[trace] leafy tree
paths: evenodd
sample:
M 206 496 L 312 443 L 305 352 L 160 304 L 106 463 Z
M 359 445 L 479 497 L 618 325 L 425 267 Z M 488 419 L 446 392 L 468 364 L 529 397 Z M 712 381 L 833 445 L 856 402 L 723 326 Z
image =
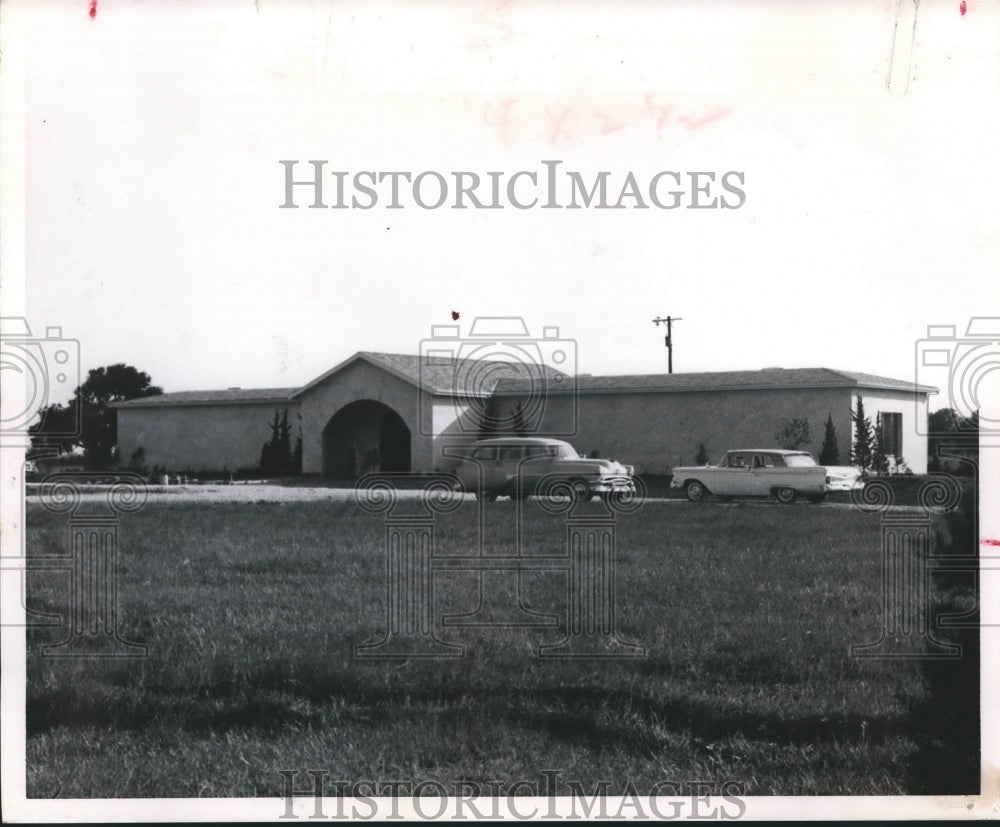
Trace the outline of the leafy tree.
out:
M 112 463 L 117 449 L 117 418 L 115 409 L 108 407 L 113 403 L 162 394 L 162 388 L 152 385 L 148 374 L 124 363 L 115 364 L 90 370 L 86 380 L 75 389 L 74 396 L 68 405 L 51 405 L 42 410 L 39 422 L 30 428 L 33 451 L 45 452 L 55 448 L 68 450 L 76 446 L 83 446 L 85 463 L 91 469 L 104 469 Z M 60 435 L 74 430 L 73 417 L 79 417 L 78 436 L 68 438 Z
M 698 449 L 695 459 L 696 465 L 701 466 L 707 465 L 709 461 L 709 456 L 706 447 L 704 443 L 700 443 Z
M 856 407 L 851 415 L 855 428 L 855 434 L 852 446 L 852 463 L 865 471 L 871 470 L 873 463 L 873 449 L 874 435 L 871 420 L 865 415 L 863 399 L 859 394 Z
M 825 426 L 824 438 L 818 462 L 822 465 L 838 465 L 840 462 L 840 456 L 838 443 L 834 423 L 832 419 L 832 413 L 829 413 Z
M 39 420 L 28 428 L 31 439 L 31 455 L 36 456 L 57 453 L 70 452 L 79 442 L 79 414 L 75 403 L 65 405 L 54 403 L 39 410 Z
M 782 449 L 796 450 L 810 443 L 811 438 L 808 418 L 792 418 L 787 420 L 784 426 L 774 437 Z
M 946 407 L 933 412 L 928 415 L 928 430 L 929 434 L 933 435 L 949 433 L 958 430 L 960 422 L 962 418 L 958 411 L 952 408 Z
M 980 411 L 977 409 L 968 417 L 963 417 L 961 421 L 959 430 L 963 432 L 964 438 L 963 455 L 969 459 L 977 469 L 979 465 Z M 965 468 L 969 468 L 966 464 Z
M 968 417 L 961 415 L 957 410 L 950 408 L 943 408 L 928 415 L 928 468 L 932 471 L 941 470 L 941 458 L 957 460 L 961 463 L 963 458 L 974 464 L 978 464 L 979 411 L 975 411 Z M 967 466 L 962 462 L 960 469 Z

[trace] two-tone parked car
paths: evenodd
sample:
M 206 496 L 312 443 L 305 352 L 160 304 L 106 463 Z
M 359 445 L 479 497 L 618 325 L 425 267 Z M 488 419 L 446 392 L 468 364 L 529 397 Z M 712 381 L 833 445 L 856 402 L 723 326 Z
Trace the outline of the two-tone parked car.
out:
M 561 440 L 536 437 L 499 437 L 475 441 L 461 461 L 456 474 L 464 489 L 475 492 L 479 498 L 493 502 L 499 495 L 520 498 L 535 495 L 568 494 L 578 501 L 588 500 L 595 496 L 607 496 L 617 492 L 635 492 L 634 468 L 611 460 L 581 457 L 571 444 Z
M 819 465 L 808 452 L 779 449 L 740 449 L 728 451 L 718 464 L 698 467 L 677 467 L 673 469 L 672 487 L 683 489 L 690 501 L 698 502 L 710 494 L 722 497 L 773 497 L 787 505 L 803 495 L 816 504 L 823 501 L 829 488 L 827 469 Z

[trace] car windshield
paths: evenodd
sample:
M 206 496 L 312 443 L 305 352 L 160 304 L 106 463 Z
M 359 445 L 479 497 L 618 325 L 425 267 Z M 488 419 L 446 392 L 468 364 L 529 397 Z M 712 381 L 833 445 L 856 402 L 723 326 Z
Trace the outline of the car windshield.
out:
M 737 468 L 745 469 L 751 467 L 752 461 L 752 455 L 743 453 L 728 453 L 719 464 L 720 467 Z
M 579 459 L 580 457 L 576 450 L 569 444 L 558 445 L 558 452 L 557 456 L 562 459 Z
M 785 464 L 789 467 L 815 467 L 817 464 L 811 455 L 807 454 L 789 454 L 784 456 Z

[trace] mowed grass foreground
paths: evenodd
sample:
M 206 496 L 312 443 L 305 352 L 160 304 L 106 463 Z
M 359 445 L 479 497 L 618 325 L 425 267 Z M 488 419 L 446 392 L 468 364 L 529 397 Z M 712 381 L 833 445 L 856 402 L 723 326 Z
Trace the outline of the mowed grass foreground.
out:
M 145 659 L 109 661 L 42 659 L 39 647 L 65 638 L 63 630 L 29 630 L 27 788 L 29 797 L 282 796 L 281 770 L 303 770 L 299 786 L 308 789 L 307 769 L 329 769 L 329 780 L 516 782 L 552 768 L 588 787 L 607 781 L 612 793 L 631 779 L 640 790 L 660 781 L 739 782 L 746 794 L 900 794 L 915 745 L 906 710 L 924 694 L 918 663 L 850 659 L 848 646 L 877 639 L 882 622 L 880 517 L 838 507 L 651 503 L 617 520 L 618 635 L 647 647 L 642 660 L 539 660 L 536 646 L 561 640 L 561 630 L 440 628 L 440 612 L 474 609 L 478 575 L 464 571 L 435 574 L 436 622 L 440 639 L 467 645 L 460 660 L 364 662 L 352 658 L 354 644 L 380 639 L 386 627 L 385 522 L 350 503 L 154 504 L 122 519 L 119 528 L 122 636 L 150 647 Z M 526 554 L 561 554 L 565 546 L 565 517 L 546 513 L 529 500 L 523 527 Z M 437 519 L 437 551 L 451 555 L 475 552 L 479 538 L 475 502 Z M 523 597 L 532 608 L 565 617 L 567 578 L 561 572 L 523 573 Z M 28 555 L 66 552 L 67 520 L 28 504 Z M 68 575 L 40 572 L 29 577 L 29 606 L 65 613 Z M 487 551 L 497 554 L 514 547 L 514 504 L 501 500 L 487 513 Z M 515 576 L 501 579 L 513 602 Z

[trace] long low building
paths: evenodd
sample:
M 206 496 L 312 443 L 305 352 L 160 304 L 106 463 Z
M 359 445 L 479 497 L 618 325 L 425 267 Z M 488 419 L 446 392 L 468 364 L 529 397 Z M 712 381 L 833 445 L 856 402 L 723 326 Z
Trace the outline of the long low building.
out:
M 117 404 L 119 454 L 126 462 L 131 456 L 173 472 L 232 472 L 258 467 L 276 415 L 287 416 L 294 442 L 301 438 L 302 472 L 346 479 L 371 470 L 426 472 L 450 470 L 463 446 L 486 434 L 516 432 L 565 438 L 581 452 L 620 460 L 645 473 L 664 474 L 676 466 L 693 464 L 702 448 L 713 461 L 729 448 L 777 445 L 783 431 L 794 425 L 801 440 L 807 424 L 808 439 L 798 446 L 819 456 L 828 417 L 832 418 L 842 463 L 848 463 L 853 434 L 852 412 L 863 397 L 866 416 L 881 424 L 885 454 L 904 460 L 914 473 L 926 472 L 928 395 L 936 389 L 900 380 L 824 368 L 612 376 L 571 375 L 542 364 L 503 360 L 360 352 L 300 388 L 172 392 Z

